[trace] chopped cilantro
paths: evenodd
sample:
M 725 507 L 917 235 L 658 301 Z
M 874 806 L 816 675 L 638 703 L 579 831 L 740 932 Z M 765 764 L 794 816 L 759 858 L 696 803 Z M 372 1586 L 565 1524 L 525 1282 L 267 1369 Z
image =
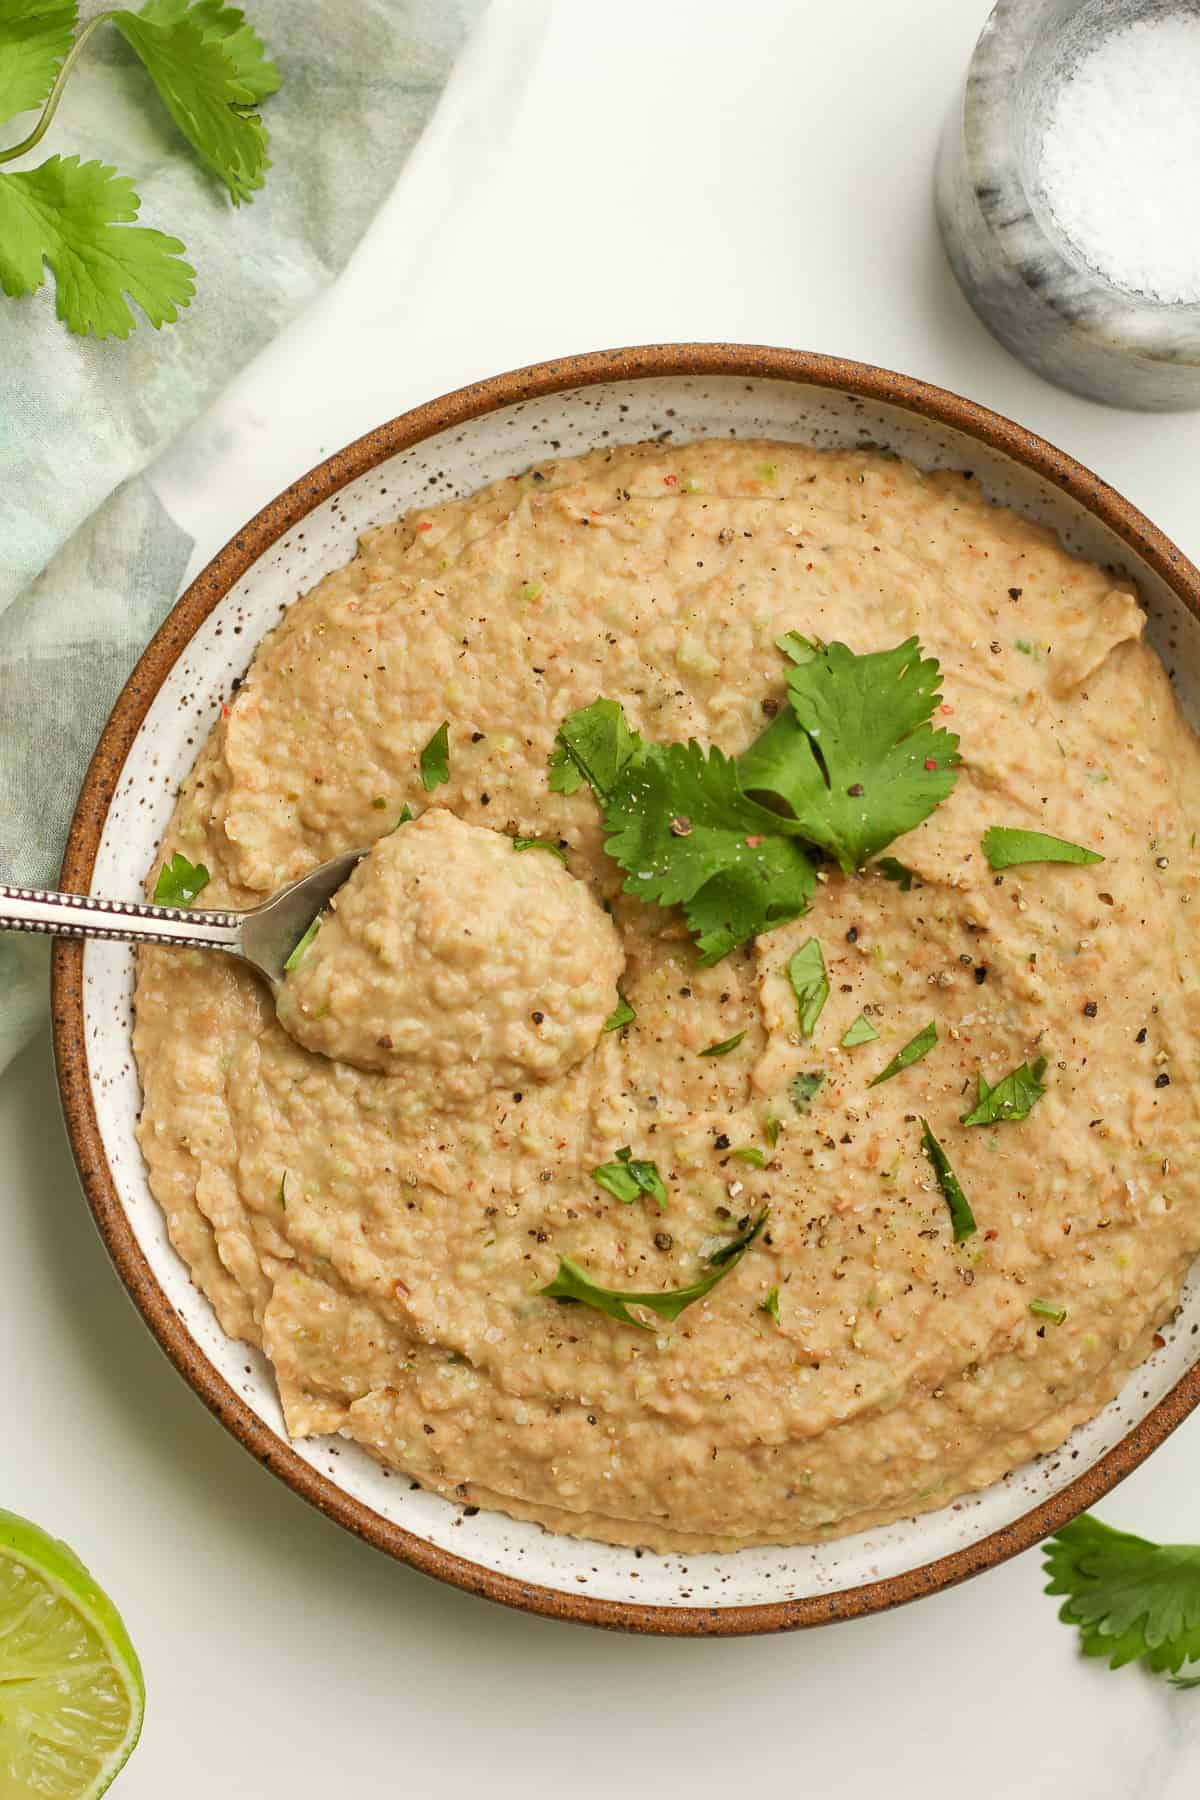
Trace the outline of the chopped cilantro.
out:
M 426 792 L 431 792 L 450 781 L 449 741 L 448 737 L 449 723 L 445 720 L 421 751 L 419 761 L 422 782 Z
M 780 1118 L 772 1113 L 765 1115 L 763 1130 L 768 1144 L 772 1149 L 777 1145 L 780 1132 L 781 1122 Z
M 841 1047 L 852 1048 L 878 1039 L 879 1033 L 861 1012 L 847 1030 L 841 1040 Z
M 153 893 L 154 904 L 181 907 L 190 905 L 211 879 L 209 871 L 203 864 L 193 864 L 178 851 L 161 867 Z
M 296 967 L 303 955 L 314 939 L 321 924 L 321 914 L 318 914 L 312 921 L 284 963 L 285 973 L 290 972 Z
M 607 1032 L 620 1029 L 633 1022 L 636 1018 L 636 1012 L 620 989 L 618 987 L 618 1003 L 606 1021 L 603 1029 Z
M 625 1146 L 617 1151 L 616 1161 L 598 1167 L 591 1172 L 596 1183 L 620 1201 L 627 1204 L 634 1202 L 643 1194 L 647 1194 L 657 1202 L 660 1211 L 665 1211 L 667 1203 L 667 1190 L 654 1161 L 634 1159 L 630 1146 Z
M 944 1151 L 934 1135 L 927 1121 L 922 1117 L 922 1146 L 931 1163 L 951 1216 L 954 1240 L 958 1242 L 972 1235 L 977 1228 L 973 1212 Z
M 765 1298 L 759 1305 L 759 1310 L 767 1314 L 778 1325 L 780 1320 L 779 1286 L 773 1286 Z
M 1105 861 L 1102 855 L 1056 837 L 1038 832 L 1015 828 L 991 827 L 984 833 L 982 847 L 989 865 L 994 870 L 1001 870 L 1020 865 L 1039 862 L 1055 862 L 1075 864 L 1093 864 Z
M 886 879 L 898 884 L 904 893 L 912 889 L 914 877 L 912 870 L 892 856 L 886 856 L 879 859 L 878 866 Z
M 765 1166 L 766 1159 L 762 1150 L 753 1146 L 733 1148 L 729 1154 L 734 1158 L 746 1164 L 760 1169 Z
M 1029 1303 L 1029 1312 L 1039 1318 L 1047 1320 L 1056 1324 L 1062 1324 L 1067 1318 L 1067 1309 L 1041 1299 L 1035 1299 Z
M 702 1057 L 709 1058 L 722 1057 L 736 1049 L 747 1035 L 744 1029 L 725 1040 L 711 1045 L 697 1053 Z
M 961 1117 L 961 1123 L 968 1126 L 993 1124 L 1006 1121 L 1018 1121 L 1027 1117 L 1032 1108 L 1045 1092 L 1042 1080 L 1047 1064 L 1046 1057 L 1040 1057 L 1031 1065 L 1023 1063 L 990 1088 L 981 1071 L 978 1076 L 978 1096 L 976 1105 Z
M 393 829 L 398 829 L 402 824 L 413 821 L 414 815 L 409 805 L 405 803 L 397 820 L 396 825 Z
M 809 938 L 790 959 L 787 965 L 787 974 L 797 1001 L 800 1031 L 806 1037 L 812 1036 L 822 1010 L 829 996 L 830 988 L 821 946 L 817 938 Z
M 287 1171 L 285 1170 L 281 1179 L 277 1198 L 278 1204 L 281 1209 L 286 1210 L 287 1203 L 286 1198 L 286 1191 Z
M 554 1279 L 537 1293 L 566 1303 L 583 1303 L 619 1321 L 648 1330 L 652 1328 L 629 1311 L 629 1306 L 638 1306 L 649 1310 L 668 1322 L 674 1321 L 684 1309 L 702 1298 L 735 1267 L 759 1235 L 765 1225 L 769 1209 L 764 1208 L 753 1222 L 737 1237 L 707 1258 L 708 1272 L 688 1286 L 665 1293 L 644 1293 L 608 1289 L 593 1283 L 584 1270 L 570 1258 L 561 1255 L 558 1271 Z
M 549 783 L 551 790 L 569 795 L 577 791 L 586 780 L 602 805 L 616 784 L 626 765 L 641 748 L 642 739 L 628 727 L 622 708 L 615 701 L 598 698 L 591 706 L 575 711 L 564 720 L 557 733 L 556 747 L 549 759 Z
M 512 840 L 514 850 L 520 852 L 532 850 L 541 850 L 556 856 L 565 866 L 566 860 L 565 850 L 556 842 L 550 839 L 516 837 Z
M 931 1022 L 913 1037 L 883 1069 L 867 1085 L 872 1087 L 894 1077 L 923 1058 L 934 1046 L 937 1041 L 936 1021 Z
M 1106 1658 L 1113 1669 L 1141 1659 L 1155 1672 L 1178 1671 L 1184 1663 L 1200 1659 L 1200 1545 L 1162 1545 L 1117 1530 L 1086 1513 L 1065 1525 L 1043 1547 L 1049 1594 L 1066 1596 L 1058 1617 L 1079 1627 L 1084 1655 Z M 1193 1677 L 1175 1683 L 1180 1686 L 1193 1685 Z
M 807 1112 L 815 1096 L 825 1080 L 825 1072 L 820 1070 L 798 1073 L 791 1084 L 791 1096 L 797 1111 L 802 1113 Z

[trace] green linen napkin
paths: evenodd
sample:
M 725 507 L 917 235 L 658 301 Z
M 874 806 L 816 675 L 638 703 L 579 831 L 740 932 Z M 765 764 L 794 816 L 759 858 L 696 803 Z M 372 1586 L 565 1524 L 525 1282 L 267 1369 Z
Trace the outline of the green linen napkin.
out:
M 181 237 L 197 274 L 195 298 L 177 323 L 155 332 L 144 321 L 125 342 L 76 338 L 55 319 L 52 293 L 0 302 L 0 878 L 20 885 L 54 886 L 71 807 L 102 724 L 139 651 L 176 596 L 192 545 L 164 512 L 140 472 L 236 371 L 339 272 L 429 117 L 480 0 L 241 0 L 281 72 L 281 90 L 263 105 L 273 167 L 253 204 L 234 209 L 178 135 L 140 66 L 115 32 L 99 31 L 80 61 L 48 137 L 22 168 L 56 152 L 103 159 L 131 177 L 142 201 L 140 221 Z M 31 1034 L 45 1010 L 45 941 L 0 934 L 0 1070 Z M 1 127 L 6 142 L 17 142 L 35 114 Z

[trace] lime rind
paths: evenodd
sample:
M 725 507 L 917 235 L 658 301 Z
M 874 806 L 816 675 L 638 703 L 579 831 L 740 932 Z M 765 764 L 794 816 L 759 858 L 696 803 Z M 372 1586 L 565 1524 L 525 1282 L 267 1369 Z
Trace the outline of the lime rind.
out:
M 124 1766 L 141 1733 L 146 1692 L 140 1663 L 118 1611 L 71 1548 L 25 1519 L 0 1509 L 0 1578 L 7 1562 L 12 1579 L 0 1585 L 14 1593 L 21 1584 L 21 1611 L 15 1619 L 0 1617 L 0 1755 L 4 1754 L 3 1727 L 5 1712 L 18 1717 L 16 1704 L 5 1705 L 4 1650 L 13 1646 L 15 1632 L 25 1627 L 24 1654 L 32 1657 L 33 1676 L 11 1690 L 25 1699 L 39 1681 L 61 1696 L 75 1679 L 92 1680 L 92 1697 L 98 1693 L 96 1681 L 110 1674 L 125 1712 L 115 1742 L 111 1721 L 96 1721 L 100 1745 L 87 1746 L 85 1725 L 77 1723 L 88 1698 L 86 1691 L 72 1692 L 71 1725 L 77 1740 L 61 1729 L 51 1742 L 62 1749 L 62 1800 L 99 1800 Z M 39 1787 L 8 1787 L 4 1781 L 17 1779 L 0 1766 L 0 1790 L 18 1800 L 24 1794 L 54 1794 L 39 1777 Z M 76 1662 L 81 1639 L 94 1641 L 103 1663 Z M 72 1757 L 83 1785 L 71 1778 Z

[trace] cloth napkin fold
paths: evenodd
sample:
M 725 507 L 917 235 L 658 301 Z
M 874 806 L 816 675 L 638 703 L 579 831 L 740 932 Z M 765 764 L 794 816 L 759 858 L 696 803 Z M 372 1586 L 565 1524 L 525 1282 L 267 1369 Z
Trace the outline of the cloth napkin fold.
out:
M 430 116 L 456 53 L 485 0 L 245 0 L 245 9 L 280 69 L 282 88 L 263 105 L 273 165 L 254 203 L 235 210 L 179 137 L 141 68 L 114 31 L 97 33 L 71 80 L 50 134 L 24 167 L 56 152 L 103 160 L 131 177 L 142 201 L 140 220 L 181 238 L 197 275 L 195 298 L 177 323 L 155 332 L 143 321 L 127 341 L 72 337 L 54 316 L 52 292 L 0 305 L 0 879 L 19 885 L 53 886 L 73 801 L 105 718 L 136 656 L 176 596 L 192 546 L 139 476 L 160 450 L 276 332 L 338 274 Z M 0 1070 L 37 1026 L 45 1007 L 45 941 L 0 935 Z M 0 127 L 6 142 L 17 141 L 33 115 Z

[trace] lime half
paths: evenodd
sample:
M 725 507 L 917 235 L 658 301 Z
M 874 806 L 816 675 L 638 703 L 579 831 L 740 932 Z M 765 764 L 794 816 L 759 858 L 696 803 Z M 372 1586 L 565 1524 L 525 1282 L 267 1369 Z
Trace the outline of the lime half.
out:
M 27 1521 L 0 1509 L 0 1797 L 4 1800 L 93 1800 L 105 1792 L 137 1743 L 144 1711 L 144 1684 L 138 1659 L 117 1611 L 70 1548 Z

